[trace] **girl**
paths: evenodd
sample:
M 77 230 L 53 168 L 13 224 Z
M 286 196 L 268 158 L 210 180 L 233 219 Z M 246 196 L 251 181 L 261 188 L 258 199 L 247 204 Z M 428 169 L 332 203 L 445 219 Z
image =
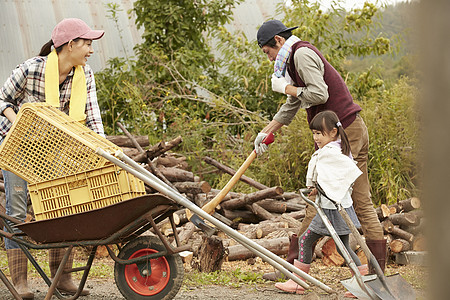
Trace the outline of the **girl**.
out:
M 320 185 L 328 197 L 341 203 L 357 227 L 361 226 L 356 216 L 352 203 L 351 195 L 353 183 L 362 173 L 353 161 L 350 150 L 350 145 L 344 130 L 336 114 L 331 111 L 322 111 L 313 118 L 310 125 L 315 143 L 319 149 L 312 156 L 308 166 L 306 187 L 313 188 L 309 196 L 316 196 L 316 202 L 320 198 L 322 208 L 358 267 L 359 271 L 364 275 L 368 273 L 368 265 L 362 265 L 359 259 L 349 246 L 349 236 L 350 230 L 332 202 L 325 197 L 319 194 L 315 188 L 316 183 Z M 330 234 L 317 214 L 307 229 L 299 238 L 299 251 L 298 260 L 293 261 L 295 266 L 305 272 L 309 272 L 312 259 L 313 244 L 322 236 Z M 284 283 L 276 283 L 275 286 L 283 291 L 300 294 L 304 294 L 304 288 L 290 280 Z M 352 297 L 351 293 L 347 292 L 345 296 Z
M 81 122 L 97 133 L 104 136 L 104 132 L 97 100 L 95 83 L 93 71 L 86 63 L 88 57 L 93 54 L 92 41 L 101 38 L 104 34 L 104 30 L 92 30 L 86 23 L 79 19 L 70 18 L 62 21 L 56 25 L 52 32 L 51 40 L 43 46 L 38 56 L 27 60 L 16 68 L 0 90 L 0 144 L 11 127 L 22 104 L 29 102 L 46 102 L 58 108 L 76 120 Z M 15 218 L 24 221 L 26 216 L 27 206 L 27 183 L 15 174 L 2 170 L 4 178 L 6 195 L 6 213 Z M 17 291 L 23 299 L 33 299 L 34 295 L 27 286 L 27 258 L 17 244 L 5 238 L 5 244 L 12 281 Z M 54 277 L 64 254 L 65 249 L 50 249 L 49 254 L 51 276 Z M 77 288 L 72 281 L 71 274 L 67 273 L 62 275 L 57 287 L 60 291 L 75 294 Z M 73 254 L 64 268 L 72 269 Z M 81 295 L 89 294 L 88 290 L 83 290 Z

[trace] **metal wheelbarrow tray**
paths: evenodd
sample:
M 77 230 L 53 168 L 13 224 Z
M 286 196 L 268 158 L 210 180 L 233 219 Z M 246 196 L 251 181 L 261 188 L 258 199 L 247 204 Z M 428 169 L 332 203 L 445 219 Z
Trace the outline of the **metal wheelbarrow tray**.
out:
M 172 299 L 178 292 L 182 284 L 184 273 L 183 262 L 177 253 L 190 249 L 190 244 L 180 247 L 172 215 L 179 207 L 175 202 L 160 194 L 152 194 L 135 198 L 94 210 L 57 218 L 27 223 L 22 223 L 0 212 L 0 221 L 9 220 L 15 223 L 18 228 L 22 230 L 22 234 L 12 234 L 10 225 L 6 225 L 10 232 L 0 231 L 1 235 L 17 242 L 28 258 L 49 287 L 46 298 L 50 299 L 53 294 L 60 299 L 76 299 L 82 291 L 95 256 L 96 250 L 99 245 L 105 245 L 111 258 L 115 261 L 114 275 L 117 287 L 126 299 Z M 84 271 L 77 293 L 72 297 L 66 298 L 55 288 L 63 272 L 63 268 L 72 250 L 75 246 L 93 246 L 85 267 L 73 268 L 68 272 Z M 49 279 L 27 248 L 38 249 L 67 248 L 66 252 L 53 281 Z M 155 225 L 168 217 L 173 227 L 177 247 L 171 246 Z M 5 284 L 16 299 L 21 299 L 2 271 L 0 269 L 0 278 Z M 139 236 L 152 227 L 157 236 Z M 109 244 L 117 244 L 120 251 L 117 257 Z M 24 235 L 35 241 L 20 238 Z
M 21 224 L 16 226 L 34 240 L 39 243 L 56 243 L 78 241 L 101 240 L 107 238 L 139 218 L 149 212 L 153 215 L 156 215 L 165 209 L 173 212 L 173 208 L 177 205 L 165 196 L 158 194 L 152 194 L 138 197 L 101 208 L 76 214 L 50 219 Z

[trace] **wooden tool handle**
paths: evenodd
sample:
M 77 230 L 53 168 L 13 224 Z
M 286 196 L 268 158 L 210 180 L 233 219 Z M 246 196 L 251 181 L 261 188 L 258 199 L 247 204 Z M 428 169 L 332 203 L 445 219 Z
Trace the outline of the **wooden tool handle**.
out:
M 215 208 L 223 199 L 228 193 L 234 185 L 238 182 L 240 178 L 256 157 L 257 155 L 255 151 L 252 151 L 252 152 L 246 160 L 236 172 L 230 180 L 220 192 L 210 201 L 202 207 L 202 211 L 203 210 L 209 214 L 213 213 L 215 209 Z

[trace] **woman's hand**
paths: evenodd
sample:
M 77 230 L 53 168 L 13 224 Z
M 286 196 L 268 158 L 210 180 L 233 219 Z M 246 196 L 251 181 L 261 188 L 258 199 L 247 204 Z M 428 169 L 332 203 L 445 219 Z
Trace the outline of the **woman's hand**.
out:
M 13 109 L 11 107 L 7 107 L 3 112 L 3 114 L 12 124 L 16 120 L 16 116 L 17 116 Z
M 311 192 L 307 195 L 310 196 L 314 196 L 318 194 L 318 192 L 316 188 L 312 188 Z

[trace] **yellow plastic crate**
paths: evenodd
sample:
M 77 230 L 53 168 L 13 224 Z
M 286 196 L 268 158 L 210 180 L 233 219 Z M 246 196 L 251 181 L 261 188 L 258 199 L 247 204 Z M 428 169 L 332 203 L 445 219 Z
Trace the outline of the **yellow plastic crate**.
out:
M 18 114 L 17 119 L 0 147 L 0 168 L 13 172 L 29 183 L 36 183 L 97 168 L 110 164 L 106 159 L 96 154 L 95 150 L 99 147 L 111 154 L 115 153 L 120 148 L 59 110 L 45 103 L 27 103 L 22 106 Z
M 108 166 L 89 171 L 67 176 L 52 180 L 33 184 L 29 184 L 29 191 L 36 220 L 41 220 L 59 217 L 83 212 L 99 208 L 133 198 L 146 194 L 144 183 L 133 175 L 114 165 Z

